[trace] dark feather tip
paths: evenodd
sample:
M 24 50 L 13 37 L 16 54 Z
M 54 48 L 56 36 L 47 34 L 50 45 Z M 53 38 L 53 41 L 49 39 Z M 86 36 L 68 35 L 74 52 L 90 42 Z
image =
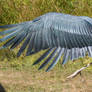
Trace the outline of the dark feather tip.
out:
M 38 63 L 35 62 L 31 65 L 36 65 Z
M 17 54 L 17 57 L 20 57 L 20 54 Z
M 46 68 L 45 72 L 49 72 L 48 68 L 47 70 Z
M 41 70 L 41 67 L 39 67 L 38 70 Z

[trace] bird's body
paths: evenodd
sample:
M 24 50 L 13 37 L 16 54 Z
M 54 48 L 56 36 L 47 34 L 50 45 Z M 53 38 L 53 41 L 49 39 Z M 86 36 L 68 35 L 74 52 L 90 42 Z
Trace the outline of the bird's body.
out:
M 8 30 L 6 30 L 0 33 L 0 35 L 4 35 L 9 34 L 1 39 L 0 40 L 2 42 L 8 40 L 1 48 L 5 48 L 9 46 L 11 46 L 11 49 L 15 48 L 17 46 L 24 40 L 24 42 L 19 51 L 17 55 L 18 56 L 22 55 L 21 54 L 27 46 L 28 46 L 26 54 L 27 56 L 38 52 L 42 50 L 47 49 L 47 51 L 33 64 L 36 64 L 40 62 L 42 60 L 47 57 L 47 58 L 40 67 L 39 69 L 43 68 L 46 65 L 54 58 L 54 59 L 51 64 L 46 71 L 48 71 L 53 68 L 58 61 L 59 61 L 60 57 L 64 54 L 62 64 L 64 64 L 70 59 L 72 60 L 80 58 L 78 57 L 83 57 L 87 54 L 85 53 L 88 52 L 88 55 L 91 56 L 92 56 L 91 45 L 92 47 L 92 18 L 84 16 L 73 16 L 73 15 L 51 12 L 53 13 L 48 13 L 43 15 L 39 17 L 38 17 L 32 21 L 29 21 L 18 24 L 14 24 L 10 25 L 0 26 L 0 28 L 11 28 Z

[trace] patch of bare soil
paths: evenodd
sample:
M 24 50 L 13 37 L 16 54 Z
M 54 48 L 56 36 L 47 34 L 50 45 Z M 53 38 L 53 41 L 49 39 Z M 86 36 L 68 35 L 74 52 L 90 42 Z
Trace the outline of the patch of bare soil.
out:
M 73 79 L 69 80 L 66 80 L 66 78 L 62 78 L 62 74 L 61 77 L 57 77 L 55 73 L 54 76 L 51 72 L 47 73 L 39 72 L 35 73 L 20 71 L 1 71 L 0 69 L 0 83 L 4 86 L 6 90 L 11 90 L 11 89 L 15 91 L 13 92 L 16 92 L 17 89 L 17 91 L 23 89 L 27 90 L 28 88 L 33 87 L 35 90 L 31 92 L 37 92 L 38 89 L 43 90 L 40 92 L 92 92 L 92 77 L 91 74 L 89 78 L 89 76 L 87 77 L 83 75 L 84 76 L 79 76 L 79 75 Z M 21 90 L 20 92 L 22 92 Z M 15 86 L 17 87 L 14 87 Z

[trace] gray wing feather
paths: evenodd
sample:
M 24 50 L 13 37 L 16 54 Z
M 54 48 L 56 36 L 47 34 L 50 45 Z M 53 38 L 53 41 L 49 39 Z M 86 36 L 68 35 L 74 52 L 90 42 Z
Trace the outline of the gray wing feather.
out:
M 54 58 L 58 49 L 57 47 L 51 54 L 42 64 L 39 68 L 39 70 L 46 66 L 52 58 Z
M 29 34 L 28 36 L 19 50 L 17 54 L 17 57 L 19 57 L 23 51 L 24 51 L 28 44 L 32 35 L 33 34 Z
M 16 47 L 24 40 L 27 35 L 28 34 L 24 34 L 23 36 L 22 34 L 22 37 L 15 41 L 13 44 L 10 49 L 14 49 Z
M 26 56 L 30 55 L 31 51 L 32 52 L 34 45 L 34 43 L 35 33 L 33 33 L 29 43 L 28 48 L 26 54 Z
M 54 60 L 53 61 L 50 65 L 46 70 L 46 72 L 50 71 L 58 62 L 60 59 L 64 51 L 64 49 L 61 49 L 59 46 L 58 51 L 58 53 Z
M 87 50 L 88 48 L 88 56 L 92 57 L 92 51 L 90 46 L 88 46 Z
M 4 35 L 8 34 L 8 35 L 0 39 L 1 42 L 8 40 L 1 48 L 5 48 L 6 47 L 11 46 L 12 49 L 19 45 L 23 40 L 25 41 L 23 45 L 21 47 L 18 53 L 18 56 L 20 56 L 22 52 L 23 52 L 27 45 L 28 45 L 28 49 L 27 50 L 26 55 L 30 55 L 36 53 L 41 50 L 48 49 L 50 49 L 33 64 L 36 64 L 40 62 L 42 60 L 52 52 L 53 55 L 49 56 L 49 57 L 47 60 L 47 62 L 46 61 L 42 64 L 40 68 L 42 68 L 50 60 L 51 60 L 56 52 L 55 53 L 53 52 L 52 51 L 60 47 L 61 49 L 63 48 L 67 49 L 66 53 L 65 51 L 64 53 L 64 57 L 63 64 L 67 62 L 68 58 L 70 57 L 71 61 L 72 60 L 76 59 L 80 57 L 84 57 L 86 53 L 88 50 L 89 56 L 92 56 L 92 52 L 90 47 L 89 49 L 89 45 L 91 48 L 92 44 L 92 18 L 87 17 L 83 16 L 75 16 L 67 14 L 57 13 L 47 13 L 37 18 L 32 21 L 28 21 L 23 23 L 10 25 L 2 26 L 0 26 L 0 28 L 12 28 L 2 32 L 0 32 L 0 35 Z M 61 55 L 61 50 L 58 53 L 58 54 L 55 59 L 52 63 L 48 68 L 47 71 L 51 69 L 57 63 L 60 58 L 62 54 Z M 86 49 L 84 48 L 87 48 L 87 50 Z
M 32 64 L 34 65 L 40 63 L 45 57 L 46 59 L 46 55 L 47 57 L 53 50 L 54 49 L 50 49 L 48 50 L 38 59 Z
M 62 64 L 65 64 L 69 59 L 70 54 L 70 50 L 66 49 L 64 55 L 63 59 Z

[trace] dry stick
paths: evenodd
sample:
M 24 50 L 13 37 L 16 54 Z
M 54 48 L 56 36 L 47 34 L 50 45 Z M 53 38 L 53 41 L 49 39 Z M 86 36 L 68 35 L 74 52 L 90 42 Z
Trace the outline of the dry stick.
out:
M 90 66 L 92 63 L 90 63 L 85 66 L 74 72 L 74 73 L 67 77 L 67 79 L 73 78 L 79 74 L 81 74 L 81 71 Z

